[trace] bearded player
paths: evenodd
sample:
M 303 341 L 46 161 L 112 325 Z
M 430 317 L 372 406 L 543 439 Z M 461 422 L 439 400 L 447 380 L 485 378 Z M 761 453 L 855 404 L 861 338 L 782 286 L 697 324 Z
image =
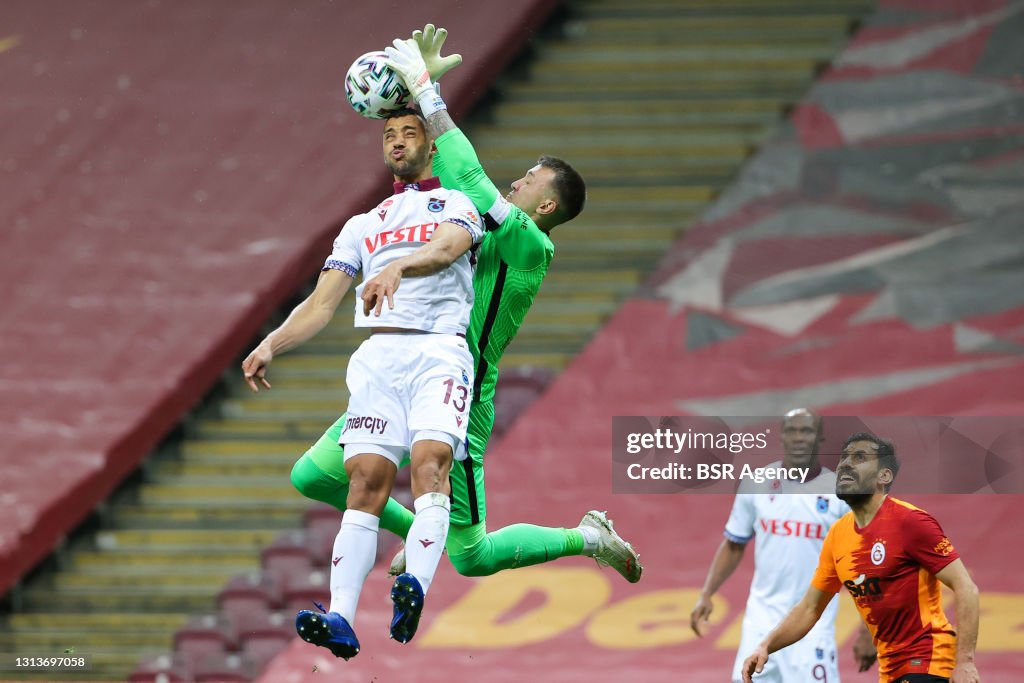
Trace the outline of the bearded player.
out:
M 393 67 L 409 83 L 423 82 L 412 89 L 425 117 L 428 132 L 435 141 L 434 171 L 445 187 L 458 188 L 468 196 L 483 216 L 487 231 L 476 253 L 475 298 L 467 337 L 475 364 L 475 380 L 470 408 L 467 446 L 469 456 L 451 470 L 452 507 L 447 549 L 451 563 L 464 576 L 484 576 L 506 569 L 528 566 L 568 556 L 587 555 L 616 570 L 631 582 L 639 581 L 642 571 L 638 555 L 616 532 L 603 512 L 590 511 L 576 528 L 551 528 L 519 523 L 488 534 L 484 482 L 484 455 L 494 421 L 494 395 L 500 358 L 525 318 L 552 261 L 554 250 L 549 234 L 555 227 L 579 215 L 585 199 L 584 179 L 567 163 L 554 157 L 541 157 L 503 198 L 484 172 L 469 141 L 454 124 L 431 82 L 462 61 L 459 56 L 439 57 L 446 33 L 430 25 L 414 33 L 413 40 L 389 49 Z M 344 415 L 293 467 L 292 482 L 302 494 L 344 510 L 349 481 L 340 465 L 344 453 L 338 442 L 345 419 Z M 389 499 L 380 517 L 380 527 L 407 538 L 413 514 L 397 501 Z M 376 295 L 375 312 L 389 304 L 402 279 L 398 268 L 381 274 L 363 297 Z M 320 633 L 306 640 L 331 648 L 332 633 L 327 627 Z M 395 560 L 394 573 L 404 572 L 404 553 Z

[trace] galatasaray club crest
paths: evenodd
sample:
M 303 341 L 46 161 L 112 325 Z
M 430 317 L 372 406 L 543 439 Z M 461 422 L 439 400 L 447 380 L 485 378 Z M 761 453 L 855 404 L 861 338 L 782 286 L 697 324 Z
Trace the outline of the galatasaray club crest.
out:
M 886 553 L 884 543 L 880 541 L 876 541 L 872 547 L 870 557 L 871 560 L 874 565 L 881 565 L 884 561 Z

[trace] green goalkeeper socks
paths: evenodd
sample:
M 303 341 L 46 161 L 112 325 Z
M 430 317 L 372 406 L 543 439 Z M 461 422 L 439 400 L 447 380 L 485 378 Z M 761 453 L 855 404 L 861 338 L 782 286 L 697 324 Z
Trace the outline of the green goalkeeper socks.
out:
M 446 546 L 450 560 L 459 573 L 466 576 L 487 576 L 506 569 L 518 568 L 540 564 L 562 557 L 582 554 L 584 539 L 579 529 L 552 528 L 526 524 L 515 524 L 487 534 L 485 522 L 468 527 L 451 526 Z

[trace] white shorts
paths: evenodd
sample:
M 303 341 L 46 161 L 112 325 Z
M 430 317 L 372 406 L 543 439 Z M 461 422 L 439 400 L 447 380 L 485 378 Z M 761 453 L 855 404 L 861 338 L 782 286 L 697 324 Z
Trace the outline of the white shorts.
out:
M 363 342 L 349 360 L 346 379 L 350 394 L 347 419 L 338 442 L 345 447 L 345 458 L 368 452 L 378 453 L 399 465 L 403 456 L 409 453 L 413 442 L 424 438 L 444 441 L 452 444 L 455 460 L 466 458 L 465 444 L 473 386 L 473 360 L 465 339 L 454 335 L 422 333 L 376 333 Z M 358 451 L 358 445 L 375 445 L 381 448 Z
M 839 672 L 834 634 L 830 633 L 826 636 L 817 636 L 812 632 L 803 639 L 770 655 L 762 673 L 753 675 L 754 683 L 840 683 Z M 738 683 L 742 681 L 741 668 L 744 661 L 764 638 L 768 632 L 749 632 L 754 630 L 744 628 L 740 646 L 732 673 L 732 682 Z

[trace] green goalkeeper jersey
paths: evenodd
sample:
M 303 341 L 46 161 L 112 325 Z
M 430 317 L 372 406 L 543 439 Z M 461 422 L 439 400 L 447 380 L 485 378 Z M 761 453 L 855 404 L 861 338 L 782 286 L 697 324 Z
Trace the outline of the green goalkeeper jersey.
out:
M 475 254 L 474 292 L 475 298 L 466 338 L 475 361 L 474 402 L 493 402 L 498 375 L 498 363 L 506 348 L 516 334 L 536 296 L 554 255 L 554 245 L 525 212 L 506 201 L 484 171 L 470 142 L 460 130 L 452 129 L 437 138 L 433 169 L 445 188 L 457 189 L 466 194 L 483 216 L 487 232 Z

